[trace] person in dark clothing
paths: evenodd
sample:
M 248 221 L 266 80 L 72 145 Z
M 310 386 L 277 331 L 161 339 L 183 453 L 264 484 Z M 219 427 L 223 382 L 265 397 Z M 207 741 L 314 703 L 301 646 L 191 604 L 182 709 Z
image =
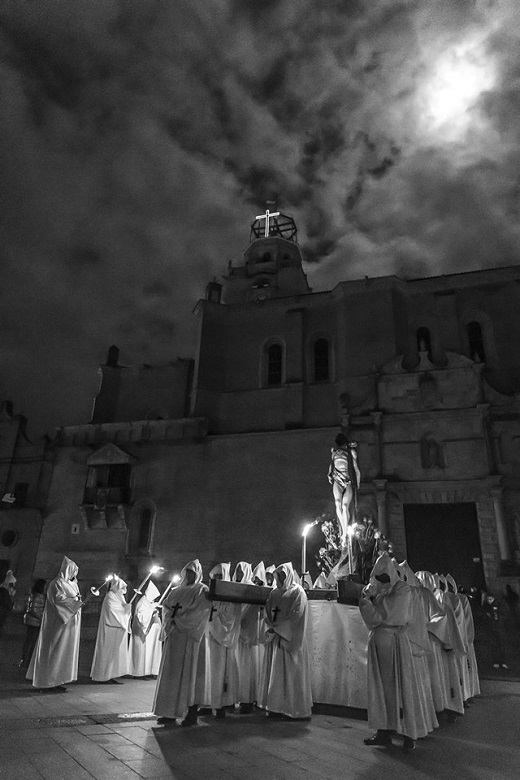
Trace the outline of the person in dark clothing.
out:
M 18 667 L 23 668 L 27 668 L 37 641 L 42 620 L 45 603 L 45 597 L 44 593 L 46 582 L 44 579 L 37 579 L 27 597 L 26 606 L 26 610 L 24 616 L 24 623 L 26 627 L 26 635 L 22 651 L 22 657 Z
M 490 593 L 482 593 L 482 605 L 485 629 L 492 640 L 493 646 L 493 668 L 509 669 L 508 665 L 505 663 L 504 652 L 503 623 L 503 617 L 501 607 L 498 601 L 494 595 Z
M 13 607 L 14 600 L 16 579 L 11 570 L 7 570 L 4 581 L 0 585 L 0 636 L 2 633 L 4 624 Z

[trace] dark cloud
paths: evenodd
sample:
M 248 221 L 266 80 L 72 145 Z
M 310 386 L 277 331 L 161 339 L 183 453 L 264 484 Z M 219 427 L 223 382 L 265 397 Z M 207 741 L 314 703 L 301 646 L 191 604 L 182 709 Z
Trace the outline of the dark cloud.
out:
M 518 28 L 520 13 L 514 0 L 459 0 L 455 3 L 426 3 L 419 0 L 266 0 L 207 0 L 202 4 L 179 0 L 42 0 L 4 3 L 0 9 L 0 254 L 4 271 L 0 297 L 2 392 L 39 427 L 87 420 L 97 385 L 96 366 L 112 342 L 119 345 L 123 362 L 161 362 L 192 353 L 194 342 L 193 306 L 208 280 L 224 272 L 229 260 L 237 262 L 248 241 L 250 223 L 266 200 L 277 199 L 278 206 L 295 217 L 312 288 L 325 290 L 343 279 L 389 274 L 419 276 L 520 262 L 520 128 Z

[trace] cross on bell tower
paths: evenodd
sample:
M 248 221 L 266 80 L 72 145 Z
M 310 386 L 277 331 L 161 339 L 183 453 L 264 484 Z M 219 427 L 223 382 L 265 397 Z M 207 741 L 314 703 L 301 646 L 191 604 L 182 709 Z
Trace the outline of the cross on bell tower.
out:
M 280 216 L 280 212 L 276 211 L 271 213 L 268 207 L 273 202 L 269 201 L 266 204 L 266 210 L 265 214 L 261 215 L 257 215 L 255 219 L 258 220 L 265 220 L 265 228 L 264 237 L 267 238 L 270 234 L 270 220 Z
M 276 210 L 276 205 L 275 201 L 267 201 L 265 213 L 256 216 L 254 221 L 251 226 L 251 231 L 250 240 L 253 241 L 260 238 L 266 239 L 274 236 L 288 240 L 297 243 L 297 229 L 293 218 Z

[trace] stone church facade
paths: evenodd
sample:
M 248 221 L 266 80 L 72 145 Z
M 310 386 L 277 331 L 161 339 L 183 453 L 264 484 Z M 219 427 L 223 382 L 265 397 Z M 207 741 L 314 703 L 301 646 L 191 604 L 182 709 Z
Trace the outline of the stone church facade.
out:
M 460 582 L 502 590 L 507 582 L 518 590 L 520 515 L 520 266 L 409 280 L 393 276 L 340 282 L 332 291 L 311 292 L 304 272 L 294 222 L 283 215 L 269 215 L 253 223 L 251 241 L 240 264 L 230 267 L 220 281 L 211 281 L 196 308 L 198 340 L 195 356 L 163 366 L 120 366 L 118 348 L 110 347 L 106 363 L 100 367 L 100 384 L 91 422 L 59 429 L 52 445 L 54 465 L 34 575 L 52 577 L 64 552 L 79 562 L 81 580 L 99 581 L 114 569 L 135 581 L 153 560 L 171 573 L 195 556 L 206 566 L 223 560 L 277 563 L 290 559 L 299 567 L 302 525 L 334 509 L 327 473 L 331 445 L 341 426 L 356 443 L 362 479 L 357 517 L 371 516 L 394 543 L 398 559 L 407 558 L 413 567 L 452 572 Z M 308 542 L 319 547 L 321 532 L 314 528 Z

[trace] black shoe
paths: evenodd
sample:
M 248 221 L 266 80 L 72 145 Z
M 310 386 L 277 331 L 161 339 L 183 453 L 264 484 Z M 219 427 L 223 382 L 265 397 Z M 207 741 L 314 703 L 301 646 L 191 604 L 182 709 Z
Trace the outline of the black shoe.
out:
M 157 724 L 161 725 L 165 725 L 173 723 L 175 723 L 175 718 L 165 717 L 167 716 L 162 716 L 158 718 L 157 719 Z
M 241 703 L 239 709 L 239 714 L 252 714 L 254 711 L 254 705 L 251 703 Z
M 454 711 L 447 709 L 449 710 L 445 710 L 447 722 L 449 723 L 453 723 L 457 721 L 457 713 Z
M 40 692 L 45 693 L 62 693 L 67 692 L 67 688 L 65 686 L 59 685 L 57 686 L 40 689 Z
M 187 714 L 181 723 L 181 727 L 188 727 L 192 726 L 197 725 L 198 705 L 193 705 L 189 707 Z
M 368 746 L 383 746 L 387 747 L 392 745 L 391 735 L 387 732 L 383 730 L 378 730 L 373 737 L 364 739 L 364 744 Z
M 267 718 L 269 719 L 276 720 L 283 720 L 285 716 L 281 713 L 269 711 L 267 714 Z
M 415 740 L 412 739 L 406 736 L 404 736 L 403 742 L 403 746 L 402 748 L 405 753 L 409 753 L 415 750 L 416 747 Z

